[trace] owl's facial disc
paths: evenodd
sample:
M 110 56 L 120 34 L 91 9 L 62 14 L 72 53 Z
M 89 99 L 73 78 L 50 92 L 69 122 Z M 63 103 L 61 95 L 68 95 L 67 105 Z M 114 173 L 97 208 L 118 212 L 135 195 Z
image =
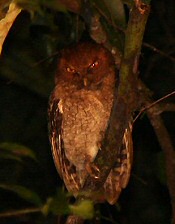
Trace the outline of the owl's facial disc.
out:
M 80 84 L 82 84 L 82 87 L 87 87 L 89 85 L 89 81 L 87 77 L 82 75 L 81 73 L 76 71 L 74 68 L 68 67 L 66 69 L 68 73 L 70 73 L 73 77 L 73 81 L 75 81 L 79 83 Z
M 80 78 L 81 77 L 81 73 L 76 70 L 73 66 L 68 66 L 67 65 L 66 70 L 70 76 L 74 79 Z
M 82 67 L 78 67 L 78 69 L 76 65 L 75 66 L 70 63 L 70 64 L 66 66 L 66 71 L 68 76 L 72 77 L 72 81 L 77 83 L 80 86 L 87 88 L 91 87 L 91 85 L 97 85 L 99 84 L 99 80 L 100 82 L 103 80 L 100 80 L 99 79 L 97 75 L 98 73 L 97 71 L 99 66 L 99 62 L 98 60 L 94 60 L 94 62 L 88 63 L 90 62 L 84 63 L 86 64 Z

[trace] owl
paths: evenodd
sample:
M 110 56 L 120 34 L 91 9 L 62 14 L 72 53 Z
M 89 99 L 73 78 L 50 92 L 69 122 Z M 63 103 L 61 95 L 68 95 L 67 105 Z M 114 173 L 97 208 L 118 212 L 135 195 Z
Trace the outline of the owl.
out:
M 93 162 L 98 152 L 101 148 L 102 142 L 107 128 L 114 99 L 114 89 L 118 82 L 114 60 L 112 54 L 100 44 L 85 42 L 87 43 L 80 43 L 73 47 L 66 49 L 61 52 L 61 56 L 58 62 L 58 66 L 55 78 L 55 87 L 50 97 L 49 107 L 48 111 L 49 119 L 50 139 L 54 161 L 59 174 L 63 180 L 68 191 L 72 193 L 76 197 L 81 191 L 88 175 L 92 175 L 89 168 Z M 102 200 L 107 200 L 110 204 L 114 204 L 120 195 L 121 189 L 126 187 L 130 175 L 132 155 L 132 145 L 131 130 L 129 126 L 125 131 L 122 147 L 118 151 L 118 156 L 115 165 L 111 170 L 102 188 L 103 192 L 101 196 Z

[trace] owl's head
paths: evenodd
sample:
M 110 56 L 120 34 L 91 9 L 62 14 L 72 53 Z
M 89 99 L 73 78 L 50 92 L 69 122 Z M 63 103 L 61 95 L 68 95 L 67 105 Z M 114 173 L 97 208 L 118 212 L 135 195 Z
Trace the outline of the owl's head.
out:
M 73 47 L 66 49 L 61 52 L 61 57 L 58 64 L 58 68 L 55 80 L 56 84 L 63 81 L 69 82 L 69 83 L 79 87 L 80 88 L 87 88 L 92 86 L 96 86 L 103 82 L 103 80 L 106 76 L 113 75 L 115 72 L 114 60 L 112 54 L 105 48 L 101 45 L 93 43 L 81 43 Z

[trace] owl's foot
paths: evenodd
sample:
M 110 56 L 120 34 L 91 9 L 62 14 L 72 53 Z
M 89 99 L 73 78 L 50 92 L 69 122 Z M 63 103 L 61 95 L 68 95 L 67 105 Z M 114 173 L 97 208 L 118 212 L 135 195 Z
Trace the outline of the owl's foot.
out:
M 99 168 L 92 163 L 87 163 L 86 165 L 86 169 L 89 175 L 95 178 L 96 179 L 98 179 L 100 175 L 100 171 Z

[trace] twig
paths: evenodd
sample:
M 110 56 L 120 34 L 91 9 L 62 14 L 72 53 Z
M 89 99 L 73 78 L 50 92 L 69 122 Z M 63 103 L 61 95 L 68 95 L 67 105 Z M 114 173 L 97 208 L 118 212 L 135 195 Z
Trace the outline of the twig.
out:
M 144 42 L 143 45 L 144 46 L 159 54 L 164 57 L 165 57 L 169 59 L 173 62 L 175 62 L 175 58 L 167 54 L 161 50 L 150 44 Z
M 40 65 L 40 64 L 45 62 L 50 59 L 55 57 L 55 56 L 59 55 L 59 52 L 56 52 L 51 55 L 42 59 L 31 65 L 32 68 L 37 66 Z
M 37 213 L 41 212 L 41 208 L 26 208 L 28 209 L 24 209 L 12 211 L 4 212 L 0 213 L 0 218 L 5 217 L 19 216 L 21 215 L 33 213 Z
M 156 134 L 158 141 L 165 155 L 166 170 L 167 182 L 168 187 L 171 200 L 172 210 L 172 215 L 173 219 L 172 224 L 175 224 L 175 171 L 174 173 L 175 167 L 175 154 L 171 140 L 168 132 L 160 115 L 158 112 L 161 111 L 161 107 L 157 103 L 153 102 L 152 103 L 147 94 L 150 91 L 145 86 L 144 84 L 140 82 L 140 88 L 142 92 L 142 102 L 148 105 L 148 106 L 144 107 L 147 108 L 147 114 Z M 175 93 L 173 91 L 172 93 L 165 96 L 166 98 L 171 95 Z M 157 101 L 159 102 L 164 99 L 165 98 L 162 98 Z M 149 105 L 154 105 L 154 107 L 153 107 Z
M 141 109 L 137 116 L 135 118 L 133 122 L 134 124 L 135 122 L 138 118 L 139 118 L 142 113 L 151 108 L 162 101 L 170 97 L 171 96 L 175 95 L 175 91 L 172 92 L 159 99 L 148 105 Z M 160 107 L 161 111 L 162 111 L 162 110 Z
M 155 107 L 151 108 L 147 111 L 147 114 L 149 118 L 157 136 L 159 143 L 165 155 L 166 170 L 167 182 L 168 187 L 171 199 L 172 211 L 173 222 L 171 223 L 175 224 L 175 171 L 175 154 L 171 140 L 168 132 L 165 126 L 161 117 L 157 113 L 155 114 Z M 158 105 L 156 105 L 156 110 L 159 110 Z
M 159 114 L 163 112 L 175 112 L 175 104 L 171 103 L 164 103 L 166 104 L 161 104 L 159 105 L 160 109 L 160 113 Z

